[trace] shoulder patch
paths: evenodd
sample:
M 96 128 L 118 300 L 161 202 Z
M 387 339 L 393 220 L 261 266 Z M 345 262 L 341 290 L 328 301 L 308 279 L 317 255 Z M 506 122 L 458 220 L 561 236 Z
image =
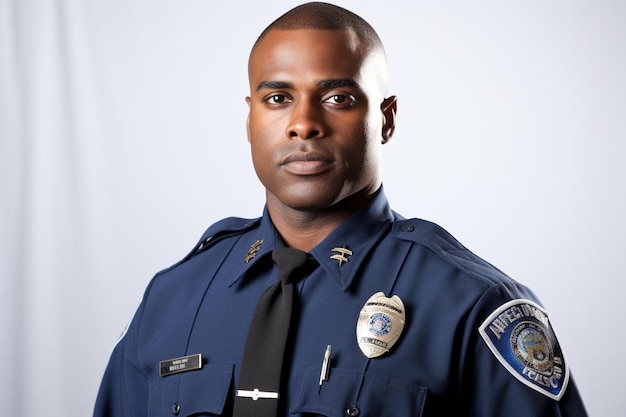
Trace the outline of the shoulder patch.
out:
M 479 331 L 486 344 L 502 365 L 516 378 L 529 387 L 555 400 L 559 400 L 565 392 L 569 379 L 569 368 L 548 317 L 547 312 L 534 302 L 527 300 L 517 299 L 506 303 L 497 308 L 480 326 Z

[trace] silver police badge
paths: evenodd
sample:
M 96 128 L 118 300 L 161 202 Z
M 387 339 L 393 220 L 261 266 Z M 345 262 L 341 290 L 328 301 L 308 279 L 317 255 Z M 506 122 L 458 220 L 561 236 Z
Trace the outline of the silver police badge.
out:
M 406 316 L 404 305 L 400 298 L 396 294 L 390 298 L 385 296 L 383 292 L 377 292 L 369 298 L 361 310 L 358 318 L 356 330 L 357 340 L 359 347 L 366 357 L 371 358 L 378 357 L 389 352 L 401 336 L 405 323 Z
M 506 303 L 495 310 L 483 323 L 479 329 L 480 334 L 492 352 L 504 367 L 516 378 L 529 387 L 555 400 L 559 400 L 565 392 L 569 379 L 569 368 L 551 324 L 546 311 L 537 304 L 529 300 L 517 299 Z

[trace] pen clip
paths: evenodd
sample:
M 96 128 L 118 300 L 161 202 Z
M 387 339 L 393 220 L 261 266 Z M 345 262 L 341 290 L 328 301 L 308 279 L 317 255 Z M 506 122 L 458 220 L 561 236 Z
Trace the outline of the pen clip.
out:
M 322 364 L 319 383 L 319 387 L 318 394 L 321 389 L 323 382 L 328 380 L 330 368 L 331 351 L 331 345 L 328 345 L 325 351 L 325 352 Z

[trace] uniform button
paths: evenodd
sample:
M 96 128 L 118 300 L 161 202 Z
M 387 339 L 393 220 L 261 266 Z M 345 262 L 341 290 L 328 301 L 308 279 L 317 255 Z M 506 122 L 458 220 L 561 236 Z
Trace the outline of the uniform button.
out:
M 359 408 L 355 405 L 351 406 L 346 410 L 346 415 L 351 417 L 355 417 L 359 415 L 360 413 L 360 412 Z
M 178 415 L 180 412 L 180 410 L 181 408 L 179 403 L 174 403 L 171 408 L 172 412 L 174 415 Z
M 411 225 L 403 225 L 402 227 L 402 231 L 406 232 L 410 232 L 414 231 L 414 227 Z

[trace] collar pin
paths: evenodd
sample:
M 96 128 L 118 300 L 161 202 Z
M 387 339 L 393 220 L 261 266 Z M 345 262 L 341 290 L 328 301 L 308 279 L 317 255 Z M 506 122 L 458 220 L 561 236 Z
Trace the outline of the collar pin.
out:
M 265 240 L 256 240 L 250 247 L 244 259 L 244 262 L 247 263 L 251 260 L 256 257 L 257 253 L 260 251 L 262 244 Z
M 348 257 L 352 255 L 354 253 L 352 251 L 348 249 L 347 245 L 342 246 L 344 247 L 336 247 L 332 248 L 332 251 L 337 253 L 331 256 L 330 255 L 330 259 L 336 260 L 339 262 L 339 266 L 342 266 L 345 261 L 345 263 L 349 262 L 349 261 Z

